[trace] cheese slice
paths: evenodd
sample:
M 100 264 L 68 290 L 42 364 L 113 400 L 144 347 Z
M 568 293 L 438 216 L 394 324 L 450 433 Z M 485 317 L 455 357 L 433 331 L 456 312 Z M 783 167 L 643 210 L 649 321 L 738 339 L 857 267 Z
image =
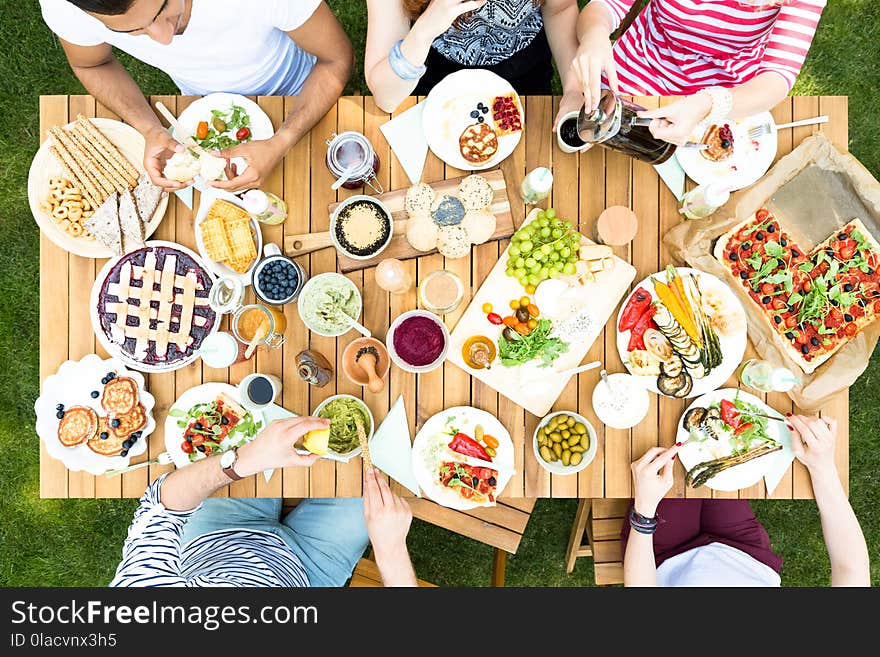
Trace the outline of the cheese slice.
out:
M 405 407 L 402 396 L 399 396 L 388 413 L 385 419 L 375 432 L 369 443 L 370 456 L 374 466 L 387 474 L 417 496 L 421 497 L 419 486 L 412 468 L 412 441 L 408 425 Z

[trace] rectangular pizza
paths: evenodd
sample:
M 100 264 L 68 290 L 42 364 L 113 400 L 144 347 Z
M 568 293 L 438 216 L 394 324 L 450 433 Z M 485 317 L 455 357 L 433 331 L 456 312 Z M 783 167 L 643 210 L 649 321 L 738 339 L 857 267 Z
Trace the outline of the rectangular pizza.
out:
M 880 314 L 880 246 L 859 219 L 853 219 L 809 252 L 804 252 L 790 237 L 771 213 L 763 208 L 719 238 L 713 254 L 743 287 L 771 325 L 776 343 L 807 373 L 812 373 Z

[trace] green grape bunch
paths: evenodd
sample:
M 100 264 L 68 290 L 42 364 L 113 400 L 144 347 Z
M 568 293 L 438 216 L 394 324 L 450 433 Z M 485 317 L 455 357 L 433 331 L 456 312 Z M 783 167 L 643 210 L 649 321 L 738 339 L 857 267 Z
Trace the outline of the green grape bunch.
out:
M 572 223 L 558 218 L 554 208 L 538 211 L 534 220 L 520 228 L 511 238 L 505 274 L 516 279 L 530 294 L 543 281 L 563 275 L 575 275 L 581 236 Z

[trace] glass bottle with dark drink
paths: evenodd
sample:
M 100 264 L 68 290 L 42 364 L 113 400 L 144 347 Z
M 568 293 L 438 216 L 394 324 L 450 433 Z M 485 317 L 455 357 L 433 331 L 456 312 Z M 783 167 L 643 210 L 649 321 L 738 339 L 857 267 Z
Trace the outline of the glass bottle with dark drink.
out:
M 669 159 L 676 150 L 675 145 L 653 136 L 647 125 L 641 125 L 636 112 L 646 109 L 618 96 L 608 89 L 602 91 L 598 108 L 589 114 L 583 106 L 577 120 L 577 134 L 582 143 L 594 143 L 651 164 L 659 164 Z

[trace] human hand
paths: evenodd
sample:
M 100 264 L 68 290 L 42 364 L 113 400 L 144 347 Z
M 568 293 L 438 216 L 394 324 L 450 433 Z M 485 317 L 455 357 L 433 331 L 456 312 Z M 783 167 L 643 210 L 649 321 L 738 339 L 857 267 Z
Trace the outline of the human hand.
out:
M 584 101 L 584 97 L 580 89 L 565 91 L 560 101 L 558 112 L 554 121 L 553 127 L 553 131 L 557 130 L 560 122 L 565 115 L 575 110 L 579 110 Z
M 433 0 L 415 23 L 428 34 L 432 40 L 447 31 L 458 17 L 464 14 L 481 8 L 488 0 Z
M 221 180 L 209 182 L 210 186 L 232 192 L 236 192 L 260 187 L 282 159 L 287 150 L 276 136 L 267 140 L 259 140 L 248 142 L 226 149 L 214 152 L 213 155 L 224 158 L 228 161 L 236 157 L 241 157 L 247 162 L 247 168 L 238 175 L 235 167 L 231 164 L 232 177 L 225 181 Z
M 593 29 L 586 33 L 581 41 L 572 64 L 572 73 L 583 91 L 584 102 L 588 112 L 592 111 L 597 108 L 601 95 L 601 87 L 602 75 L 604 71 L 610 88 L 615 94 L 619 92 L 617 74 L 612 49 L 612 44 L 607 33 L 603 33 L 603 29 Z
M 812 477 L 819 475 L 835 474 L 834 451 L 837 428 L 837 422 L 832 418 L 820 418 L 797 415 L 787 416 L 787 423 L 792 432 L 792 450 L 796 458 L 807 467 Z
M 649 118 L 654 119 L 649 126 L 650 132 L 657 138 L 678 145 L 685 143 L 690 137 L 699 123 L 708 116 L 712 108 L 711 100 L 706 94 L 695 94 L 686 97 L 664 106 L 638 112 L 639 118 Z
M 255 439 L 239 448 L 238 459 L 235 469 L 240 476 L 248 476 L 266 469 L 294 466 L 311 466 L 318 459 L 318 455 L 301 455 L 295 451 L 294 446 L 299 439 L 310 431 L 329 427 L 330 421 L 322 418 L 308 417 L 294 417 L 273 421 L 260 432 Z
M 156 185 L 170 191 L 182 189 L 190 185 L 193 181 L 181 182 L 165 178 L 163 172 L 166 162 L 174 153 L 184 151 L 184 146 L 174 139 L 168 131 L 159 124 L 143 134 L 145 141 L 144 167 L 152 182 Z
M 392 555 L 406 554 L 406 538 L 411 524 L 412 514 L 409 504 L 392 492 L 384 478 L 375 468 L 369 468 L 364 475 L 364 514 L 370 541 L 376 553 L 377 560 Z
M 632 463 L 631 468 L 633 477 L 634 499 L 634 508 L 637 513 L 646 517 L 653 517 L 656 513 L 656 509 L 659 503 L 673 485 L 673 464 L 680 447 L 676 445 L 670 448 L 654 447 L 648 450 L 643 457 Z

